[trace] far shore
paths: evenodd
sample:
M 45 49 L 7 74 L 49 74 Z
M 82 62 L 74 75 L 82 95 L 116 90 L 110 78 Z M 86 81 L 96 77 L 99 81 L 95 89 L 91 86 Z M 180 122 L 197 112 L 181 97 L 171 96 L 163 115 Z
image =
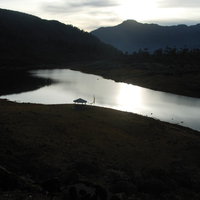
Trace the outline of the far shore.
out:
M 191 97 L 200 98 L 200 71 L 199 66 L 187 65 L 186 64 L 185 69 L 182 69 L 182 66 L 176 65 L 163 64 L 155 63 L 143 63 L 123 64 L 112 62 L 101 62 L 103 63 L 93 62 L 95 63 L 80 64 L 76 64 L 69 66 L 64 66 L 67 68 L 101 76 L 105 78 L 111 79 L 117 82 L 122 82 L 139 86 L 155 90 L 176 94 Z
M 200 70 L 198 66 L 188 65 L 182 66 L 178 65 L 174 65 L 155 63 L 138 63 L 126 64 L 117 62 L 107 61 L 98 61 L 94 62 L 80 62 L 64 64 L 43 65 L 31 66 L 27 67 L 17 68 L 18 71 L 28 70 L 45 69 L 70 69 L 101 76 L 108 79 L 111 79 L 117 82 L 122 82 L 139 86 L 155 90 L 176 94 L 191 97 L 200 98 Z M 4 69 L 0 68 L 2 72 L 11 72 L 17 70 L 14 68 Z

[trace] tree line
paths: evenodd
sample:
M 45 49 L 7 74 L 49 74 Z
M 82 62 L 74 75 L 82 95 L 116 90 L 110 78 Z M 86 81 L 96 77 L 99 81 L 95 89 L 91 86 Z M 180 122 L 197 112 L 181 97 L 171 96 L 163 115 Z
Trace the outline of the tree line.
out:
M 152 53 L 150 53 L 148 48 L 140 49 L 136 52 L 134 52 L 131 54 L 125 53 L 126 56 L 129 61 L 133 61 L 152 62 L 174 63 L 198 63 L 200 60 L 200 48 L 195 48 L 191 49 L 187 47 L 187 45 L 186 45 L 183 47 L 179 48 L 166 46 L 164 49 L 160 48 L 156 50 Z

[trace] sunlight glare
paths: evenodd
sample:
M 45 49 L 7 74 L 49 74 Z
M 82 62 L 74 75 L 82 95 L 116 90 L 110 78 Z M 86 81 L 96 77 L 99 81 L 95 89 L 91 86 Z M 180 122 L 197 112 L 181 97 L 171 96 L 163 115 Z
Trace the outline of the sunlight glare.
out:
M 128 84 L 126 84 L 122 83 L 120 89 L 119 94 L 117 99 L 119 106 L 120 104 L 120 109 L 127 111 L 129 111 L 136 112 L 139 107 L 140 107 L 142 102 L 141 101 L 141 91 L 140 87 Z
M 151 18 L 155 15 L 156 7 L 156 0 L 148 1 L 150 0 L 142 0 L 138 1 L 134 0 L 120 0 L 120 2 L 121 6 L 118 8 L 117 13 L 124 19 L 129 19 L 140 20 L 138 21 L 143 20 Z

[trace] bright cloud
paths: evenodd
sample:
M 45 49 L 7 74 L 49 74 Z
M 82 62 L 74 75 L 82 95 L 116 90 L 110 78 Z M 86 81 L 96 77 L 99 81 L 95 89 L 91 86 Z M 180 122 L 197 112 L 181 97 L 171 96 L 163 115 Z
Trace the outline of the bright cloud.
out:
M 84 9 L 95 9 L 113 7 L 118 5 L 117 2 L 118 1 L 112 1 L 100 0 L 102 1 L 96 0 L 74 0 L 68 1 L 64 0 L 62 1 L 55 1 L 51 3 L 47 2 L 43 3 L 42 5 L 42 9 L 50 12 L 63 13 L 63 12 L 65 13 L 69 12 L 70 13 L 75 11 L 79 11 L 83 12 L 87 11 Z
M 156 1 L 154 0 L 149 1 L 147 0 L 139 0 L 141 1 L 135 0 L 121 0 L 121 4 L 117 9 L 116 11 L 120 17 L 121 16 L 124 19 L 129 19 L 142 20 L 147 19 L 152 16 L 155 12 L 156 8 Z

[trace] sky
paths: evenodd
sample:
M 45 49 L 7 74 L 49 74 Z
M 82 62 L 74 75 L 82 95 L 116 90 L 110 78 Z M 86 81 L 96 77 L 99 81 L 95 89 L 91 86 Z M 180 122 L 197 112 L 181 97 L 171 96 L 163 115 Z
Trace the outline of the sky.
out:
M 155 23 L 161 25 L 175 25 L 179 24 L 194 25 L 200 22 L 200 0 L 0 0 L 0 8 L 18 11 L 34 15 L 39 17 L 43 19 L 52 20 L 57 20 L 61 22 L 66 24 L 70 24 L 79 28 L 82 30 L 89 32 L 96 29 L 100 27 L 114 26 L 119 24 L 128 19 L 132 19 L 142 23 Z

